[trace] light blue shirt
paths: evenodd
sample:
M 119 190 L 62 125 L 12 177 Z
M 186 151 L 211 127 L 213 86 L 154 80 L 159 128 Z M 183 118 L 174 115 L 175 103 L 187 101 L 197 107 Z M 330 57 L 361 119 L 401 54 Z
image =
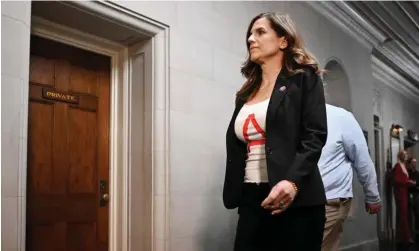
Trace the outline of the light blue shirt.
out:
M 346 198 L 352 198 L 353 194 L 352 190 L 353 170 L 354 169 L 363 188 L 365 196 L 366 203 L 376 203 L 380 201 L 376 174 L 374 165 L 371 159 L 365 137 L 361 128 L 352 113 L 342 108 L 326 104 L 328 133 L 327 141 L 324 147 L 318 164 L 325 188 L 327 199 Z

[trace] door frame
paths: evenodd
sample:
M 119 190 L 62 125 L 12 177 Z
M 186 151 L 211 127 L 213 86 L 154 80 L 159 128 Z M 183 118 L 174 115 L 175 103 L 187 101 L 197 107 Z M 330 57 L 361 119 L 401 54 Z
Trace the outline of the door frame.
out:
M 130 76 L 136 70 L 131 68 L 130 59 L 128 48 L 110 41 L 38 18 L 32 16 L 31 25 L 31 35 L 35 35 L 97 53 L 108 55 L 111 59 L 110 142 L 110 186 L 109 193 L 111 199 L 109 203 L 109 251 L 127 251 L 137 249 L 132 244 L 133 237 L 130 232 L 131 223 L 129 193 L 131 185 L 128 178 L 131 171 L 130 145 L 132 141 L 130 123 L 131 114 L 138 112 L 131 104 L 129 91 L 132 85 Z M 152 198 L 145 203 L 151 205 L 151 215 L 143 216 L 151 219 L 150 229 L 146 230 L 140 238 L 146 238 L 150 244 L 144 251 L 152 250 L 159 251 L 167 250 L 168 246 L 166 242 L 169 238 L 169 121 L 169 34 L 169 27 L 164 25 L 139 14 L 123 8 L 113 2 L 86 1 L 61 2 L 70 5 L 115 21 L 135 29 L 142 34 L 147 33 L 152 44 L 152 78 L 143 84 L 151 85 L 152 97 L 144 100 L 150 109 L 152 127 L 149 132 L 152 137 L 150 145 L 143 145 L 141 150 L 151 154 L 147 167 L 151 173 L 152 179 L 148 190 L 153 194 L 145 197 Z M 21 250 L 25 250 L 26 203 L 21 203 L 18 216 L 22 221 L 18 235 Z M 26 198 L 26 181 L 27 165 L 21 172 L 19 185 L 22 192 Z M 26 146 L 18 157 L 26 164 Z M 27 131 L 29 125 L 25 122 L 22 129 Z M 28 117 L 28 110 L 25 108 L 23 116 Z
M 386 225 L 386 212 L 387 208 L 385 208 L 385 185 L 386 185 L 385 178 L 386 171 L 385 162 L 384 132 L 383 127 L 379 125 L 375 125 L 373 129 L 374 131 L 374 150 L 375 150 L 374 154 L 375 159 L 379 159 L 378 167 L 376 171 L 377 173 L 377 179 L 379 187 L 378 188 L 381 196 L 382 202 L 382 208 L 378 214 L 377 221 L 377 225 L 378 239 L 386 237 L 387 232 Z M 376 130 L 378 133 L 378 144 L 379 150 L 376 149 L 377 145 L 375 145 L 376 142 L 375 135 Z M 379 157 L 375 156 L 378 151 Z M 377 165 L 375 162 L 374 160 L 374 164 Z

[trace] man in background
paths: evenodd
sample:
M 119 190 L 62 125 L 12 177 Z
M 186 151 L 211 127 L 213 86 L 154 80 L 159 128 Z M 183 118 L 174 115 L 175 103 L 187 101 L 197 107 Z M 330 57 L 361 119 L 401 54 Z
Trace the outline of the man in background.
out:
M 327 200 L 326 209 L 326 221 L 324 233 L 322 251 L 334 251 L 338 250 L 339 243 L 343 229 L 343 223 L 349 212 L 353 195 L 352 189 L 353 169 L 356 172 L 358 179 L 362 186 L 365 196 L 366 211 L 371 214 L 377 214 L 381 207 L 381 201 L 379 193 L 375 168 L 370 156 L 366 140 L 362 130 L 352 113 L 342 108 L 327 104 L 326 107 L 327 116 L 328 136 L 326 144 L 323 148 L 321 157 L 318 164 L 322 177 L 325 188 Z
M 412 230 L 414 234 L 415 243 L 418 247 L 419 241 L 419 172 L 416 168 L 416 164 L 417 160 L 413 157 L 409 157 L 407 161 L 407 166 L 409 178 L 415 182 L 416 182 L 415 186 L 410 187 L 409 190 L 409 208 Z

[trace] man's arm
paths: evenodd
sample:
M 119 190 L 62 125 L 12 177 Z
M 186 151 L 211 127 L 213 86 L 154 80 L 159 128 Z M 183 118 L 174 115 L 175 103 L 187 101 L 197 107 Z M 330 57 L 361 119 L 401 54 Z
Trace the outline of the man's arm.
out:
M 359 181 L 363 187 L 365 198 L 366 203 L 371 204 L 380 202 L 380 196 L 378 190 L 377 178 L 373 161 L 371 159 L 368 149 L 367 143 L 362 130 L 352 113 L 347 112 L 345 119 L 342 119 L 344 131 L 343 134 L 343 143 L 346 155 L 353 164 L 353 168 L 355 169 Z

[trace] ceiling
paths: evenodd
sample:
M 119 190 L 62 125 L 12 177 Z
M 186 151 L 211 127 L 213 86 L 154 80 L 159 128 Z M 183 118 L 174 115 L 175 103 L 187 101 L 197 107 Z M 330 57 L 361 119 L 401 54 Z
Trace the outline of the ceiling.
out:
M 419 2 L 412 2 L 402 1 L 398 2 L 394 1 L 370 2 L 365 1 L 363 2 L 347 2 L 347 4 L 369 23 L 378 30 L 385 36 L 385 41 L 380 46 L 393 51 L 404 57 L 404 58 L 411 67 L 404 67 L 385 55 L 379 50 L 374 50 L 378 57 L 395 68 L 419 88 L 419 78 Z
M 419 2 L 399 2 L 393 1 L 371 2 L 363 1 L 365 2 L 346 2 L 351 7 L 364 18 L 382 32 L 389 39 L 398 41 L 406 48 L 408 52 L 413 54 L 417 59 L 419 55 Z
M 410 88 L 416 93 L 419 91 L 419 2 L 404 1 L 315 1 L 307 3 L 313 7 L 313 8 L 335 23 L 371 49 L 373 57 L 376 57 L 406 79 Z

